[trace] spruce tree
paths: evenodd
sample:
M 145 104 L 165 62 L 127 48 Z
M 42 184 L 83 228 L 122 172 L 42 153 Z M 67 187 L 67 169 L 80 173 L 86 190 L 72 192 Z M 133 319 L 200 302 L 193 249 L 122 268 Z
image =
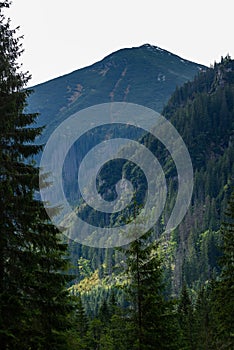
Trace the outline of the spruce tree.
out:
M 194 320 L 193 331 L 193 335 L 195 342 L 197 350 L 204 350 L 202 349 L 210 350 L 214 350 L 213 341 L 213 334 L 214 322 L 212 318 L 211 308 L 212 304 L 211 298 L 213 289 L 214 282 L 215 281 L 211 280 L 203 286 L 201 290 L 199 291 L 198 296 L 196 302 L 194 313 Z
M 87 349 L 87 343 L 88 319 L 86 315 L 85 310 L 82 303 L 81 297 L 82 296 L 78 295 L 73 297 L 74 301 L 74 306 L 75 306 L 73 314 L 71 316 L 71 326 L 68 332 L 68 345 L 67 350 Z
M 216 323 L 216 329 L 215 344 L 218 349 L 234 349 L 234 276 L 234 193 L 233 191 L 226 214 L 226 219 L 221 229 L 222 239 L 222 251 L 223 255 L 221 259 L 220 258 L 221 272 L 220 277 L 216 284 L 214 291 L 213 312 Z
M 22 53 L 21 37 L 16 37 L 17 29 L 11 29 L 10 20 L 5 18 L 4 12 L 10 5 L 9 0 L 2 0 L 0 4 L 0 146 L 0 287 L 0 339 L 1 349 L 57 349 L 66 349 L 66 337 L 65 332 L 68 326 L 67 316 L 71 307 L 70 300 L 66 288 L 67 277 L 63 272 L 67 267 L 67 262 L 64 258 L 66 251 L 66 246 L 61 243 L 59 233 L 50 223 L 41 202 L 36 199 L 36 191 L 38 190 L 39 176 L 38 168 L 34 166 L 33 157 L 41 151 L 42 147 L 33 144 L 36 137 L 40 135 L 42 129 L 36 126 L 37 114 L 24 114 L 27 99 L 30 93 L 26 86 L 30 78 L 29 74 L 21 71 L 18 60 Z
M 179 323 L 182 335 L 181 344 L 181 349 L 186 350 L 191 350 L 195 348 L 195 339 L 194 341 L 195 326 L 194 322 L 195 322 L 193 307 L 191 299 L 187 288 L 185 284 L 183 284 L 181 295 L 179 300 L 178 311 L 178 315 Z
M 148 234 L 132 242 L 127 249 L 125 253 L 127 258 L 126 260 L 128 272 L 129 286 L 127 290 L 129 297 L 130 304 L 129 325 L 129 330 L 132 337 L 130 341 L 132 344 L 132 349 L 143 350 L 156 349 L 160 350 L 169 349 L 179 349 L 178 334 L 178 330 L 173 312 L 173 304 L 169 301 L 165 300 L 164 293 L 164 287 L 162 281 L 163 273 L 162 266 L 162 262 L 159 256 L 157 243 L 149 243 Z

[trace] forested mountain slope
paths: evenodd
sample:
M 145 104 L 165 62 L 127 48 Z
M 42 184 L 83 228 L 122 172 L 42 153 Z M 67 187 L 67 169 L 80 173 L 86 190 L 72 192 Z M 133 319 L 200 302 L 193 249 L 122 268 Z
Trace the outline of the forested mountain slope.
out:
M 207 280 L 219 274 L 219 269 L 217 260 L 220 255 L 219 247 L 220 241 L 219 228 L 224 216 L 224 212 L 231 192 L 234 170 L 233 132 L 234 122 L 234 61 L 227 57 L 218 64 L 204 72 L 200 72 L 192 82 L 188 82 L 182 88 L 177 88 L 163 111 L 163 115 L 171 121 L 183 138 L 191 155 L 194 171 L 194 190 L 191 205 L 187 214 L 180 226 L 168 237 L 163 238 L 162 251 L 166 258 L 166 273 L 169 293 L 179 293 L 184 281 L 192 290 L 197 291 Z M 123 257 L 117 249 L 95 249 L 71 243 L 72 253 L 74 264 L 79 257 L 87 258 L 85 262 L 80 261 L 80 269 L 78 268 L 78 280 L 83 277 L 81 270 L 85 264 L 89 266 L 89 271 L 86 277 L 93 276 L 93 282 L 86 278 L 78 289 L 90 290 L 94 285 L 98 294 L 103 292 L 108 288 L 108 284 L 114 285 L 116 280 L 118 285 L 118 271 Z M 169 200 L 161 222 L 166 221 L 170 213 L 176 195 L 177 181 L 174 175 L 175 168 L 171 164 L 166 154 L 164 161 L 160 146 L 155 144 L 150 137 L 146 137 L 144 143 L 163 161 L 168 174 Z M 106 175 L 110 177 L 115 174 L 115 170 L 108 169 Z M 91 273 L 97 270 L 95 278 Z M 163 223 L 159 228 L 163 233 Z
M 193 82 L 185 84 L 181 89 L 177 89 L 166 106 L 163 113 L 170 120 L 180 133 L 184 140 L 190 153 L 194 169 L 194 189 L 192 203 L 189 212 L 178 229 L 177 236 L 177 248 L 174 277 L 177 285 L 179 276 L 181 280 L 185 279 L 189 285 L 194 287 L 204 282 L 216 272 L 218 251 L 217 246 L 220 237 L 217 232 L 224 217 L 224 213 L 233 183 L 234 167 L 234 149 L 233 145 L 234 115 L 234 61 L 227 57 L 212 68 L 198 75 Z

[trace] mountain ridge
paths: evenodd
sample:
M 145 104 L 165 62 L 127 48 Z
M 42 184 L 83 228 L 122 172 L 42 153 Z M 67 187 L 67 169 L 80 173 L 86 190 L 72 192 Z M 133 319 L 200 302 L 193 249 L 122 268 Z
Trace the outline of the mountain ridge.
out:
M 185 62 L 190 63 L 191 63 L 205 69 L 207 68 L 207 66 L 202 64 L 196 63 L 195 61 L 191 61 L 179 55 L 173 53 L 169 51 L 158 46 L 152 45 L 148 43 L 146 43 L 139 46 L 135 46 L 127 48 L 122 48 L 112 52 L 112 53 L 108 54 L 99 60 L 86 66 L 73 70 L 67 73 L 63 74 L 40 83 L 35 84 L 29 87 L 29 89 L 33 89 L 46 84 L 50 82 L 58 80 L 65 77 L 69 76 L 78 71 L 81 71 L 92 67 L 97 65 L 97 64 L 101 63 L 106 60 L 112 58 L 114 54 L 115 55 L 124 51 L 128 51 L 129 50 L 146 48 L 149 50 L 157 50 L 162 53 L 166 53 L 171 56 L 171 55 L 180 59 Z

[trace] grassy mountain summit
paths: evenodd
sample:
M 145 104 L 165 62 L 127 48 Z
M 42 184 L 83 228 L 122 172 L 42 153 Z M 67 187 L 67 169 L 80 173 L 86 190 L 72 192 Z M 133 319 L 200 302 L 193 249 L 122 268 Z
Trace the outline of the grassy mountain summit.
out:
M 36 111 L 40 113 L 39 124 L 48 126 L 44 134 L 44 139 L 64 120 L 75 112 L 96 104 L 104 103 L 114 101 L 125 101 L 143 105 L 159 112 L 161 112 L 167 101 L 177 86 L 182 86 L 187 80 L 192 80 L 199 70 L 205 69 L 205 67 L 181 58 L 167 51 L 152 45 L 146 44 L 138 47 L 122 49 L 109 55 L 102 60 L 92 65 L 33 87 L 34 92 L 29 99 L 29 111 Z

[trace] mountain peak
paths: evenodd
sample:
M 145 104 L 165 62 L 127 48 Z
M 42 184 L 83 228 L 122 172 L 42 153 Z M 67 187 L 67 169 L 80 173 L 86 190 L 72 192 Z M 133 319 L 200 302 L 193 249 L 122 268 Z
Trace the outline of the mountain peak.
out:
M 144 44 L 138 48 L 145 48 L 151 51 L 165 52 L 169 53 L 169 52 L 157 46 L 152 45 L 148 43 Z

